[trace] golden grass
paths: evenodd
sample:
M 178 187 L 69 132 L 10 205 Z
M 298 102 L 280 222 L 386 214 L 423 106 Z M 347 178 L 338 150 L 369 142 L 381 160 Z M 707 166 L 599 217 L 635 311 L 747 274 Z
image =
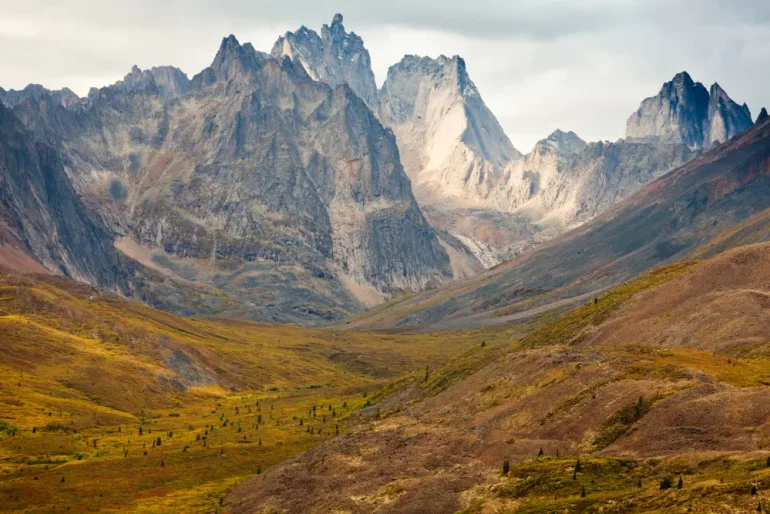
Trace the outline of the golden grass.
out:
M 428 366 L 434 369 L 490 336 L 491 331 L 407 335 L 377 334 L 259 324 L 236 320 L 209 320 L 180 318 L 61 279 L 0 275 L 0 420 L 19 428 L 16 434 L 0 430 L 0 511 L 39 512 L 65 511 L 214 512 L 222 497 L 246 479 L 345 430 L 350 416 L 369 402 L 367 396 L 400 377 L 420 373 Z

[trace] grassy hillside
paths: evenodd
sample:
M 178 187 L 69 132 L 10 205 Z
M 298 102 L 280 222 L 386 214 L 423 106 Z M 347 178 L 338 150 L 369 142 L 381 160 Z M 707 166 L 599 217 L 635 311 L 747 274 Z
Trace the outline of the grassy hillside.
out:
M 287 509 L 292 512 L 321 512 L 438 513 L 462 511 L 487 513 L 544 512 L 753 512 L 770 509 L 770 243 L 734 249 L 706 260 L 669 265 L 636 278 L 502 346 L 474 348 L 437 370 L 403 379 L 344 434 L 249 481 L 228 497 L 228 510 L 236 514 Z
M 388 335 L 305 329 L 232 320 L 197 320 L 177 317 L 61 278 L 0 275 L 0 511 L 39 512 L 68 511 L 212 512 L 219 508 L 220 499 L 241 482 L 346 430 L 350 416 L 370 402 L 370 396 L 398 377 L 436 367 L 485 339 L 492 348 L 510 337 L 503 331 L 441 333 L 421 335 Z

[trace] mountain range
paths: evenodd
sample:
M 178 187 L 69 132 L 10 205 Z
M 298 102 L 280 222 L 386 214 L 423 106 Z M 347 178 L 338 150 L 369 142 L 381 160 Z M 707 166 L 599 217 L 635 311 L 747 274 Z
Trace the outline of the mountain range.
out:
M 586 223 L 656 179 L 752 125 L 748 107 L 736 105 L 716 83 L 709 91 L 682 72 L 646 101 L 629 120 L 625 140 L 587 143 L 574 133 L 556 130 L 525 156 L 515 149 L 470 77 L 465 61 L 460 56 L 431 58 L 408 55 L 390 68 L 382 88 L 377 89 L 368 51 L 359 35 L 347 32 L 339 14 L 318 33 L 304 26 L 279 38 L 268 55 L 230 36 L 223 39 L 211 65 L 190 79 L 174 66 L 130 70 L 124 79 L 80 98 L 68 89 L 53 92 L 34 84 L 21 91 L 0 91 L 0 100 L 20 136 L 55 157 L 57 174 L 78 213 L 94 240 L 92 245 L 56 240 L 57 252 L 43 247 L 31 228 L 42 211 L 29 212 L 7 200 L 5 221 L 13 235 L 13 249 L 47 270 L 68 275 L 180 314 L 234 316 L 257 320 L 311 324 L 331 324 L 402 293 L 422 291 L 470 277 Z
M 764 108 L 755 119 L 717 84 L 707 88 L 682 72 L 640 104 L 619 141 L 586 142 L 573 132 L 557 129 L 524 155 L 516 149 L 483 99 L 462 57 L 404 56 L 377 88 L 367 47 L 338 14 L 318 33 L 305 27 L 280 37 L 268 54 L 230 36 L 223 38 L 210 64 L 191 78 L 176 67 L 133 68 L 121 80 L 80 97 L 69 89 L 51 91 L 40 85 L 0 92 L 0 435 L 0 511 L 64 511 L 294 513 L 766 512 L 770 501 L 770 120 Z

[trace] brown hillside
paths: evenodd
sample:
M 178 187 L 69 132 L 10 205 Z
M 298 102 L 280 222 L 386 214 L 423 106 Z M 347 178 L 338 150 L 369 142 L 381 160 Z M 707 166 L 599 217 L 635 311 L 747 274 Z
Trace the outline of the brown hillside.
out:
M 702 262 L 680 264 L 661 268 L 617 288 L 531 333 L 489 364 L 482 347 L 427 377 L 420 377 L 366 412 L 353 430 L 271 470 L 243 485 L 230 496 L 229 512 L 437 512 L 619 512 L 755 512 L 758 502 L 770 499 L 770 472 L 765 461 L 770 455 L 770 289 L 770 243 L 738 248 Z M 660 491 L 663 476 L 684 476 L 682 490 Z M 503 461 L 510 460 L 510 473 L 501 475 Z M 753 483 L 759 494 L 748 494 Z M 582 469 L 574 469 L 579 457 Z

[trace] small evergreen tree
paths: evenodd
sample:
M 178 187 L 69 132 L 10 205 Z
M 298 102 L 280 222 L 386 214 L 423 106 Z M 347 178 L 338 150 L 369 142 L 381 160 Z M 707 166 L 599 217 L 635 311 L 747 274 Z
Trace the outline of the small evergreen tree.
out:
M 582 471 L 582 467 L 580 461 L 580 459 L 578 458 L 575 466 L 574 469 L 575 472 L 579 472 Z
M 505 476 L 506 475 L 509 473 L 510 469 L 510 465 L 509 460 L 504 460 L 503 465 L 502 472 Z
M 584 485 L 581 490 L 581 498 L 585 498 L 586 496 L 586 490 Z
M 669 489 L 671 488 L 673 484 L 673 480 L 671 477 L 667 476 L 661 480 L 660 487 L 660 489 L 663 490 Z
M 640 478 L 637 483 L 637 487 L 641 489 L 642 487 L 642 481 Z
M 758 492 L 757 489 L 756 485 L 752 485 L 750 493 L 752 495 L 757 495 Z
M 682 489 L 683 485 L 683 480 L 681 476 L 680 477 L 677 484 L 677 489 Z
M 544 455 L 544 450 L 543 452 L 542 446 L 539 450 L 538 455 L 538 457 L 540 457 Z

